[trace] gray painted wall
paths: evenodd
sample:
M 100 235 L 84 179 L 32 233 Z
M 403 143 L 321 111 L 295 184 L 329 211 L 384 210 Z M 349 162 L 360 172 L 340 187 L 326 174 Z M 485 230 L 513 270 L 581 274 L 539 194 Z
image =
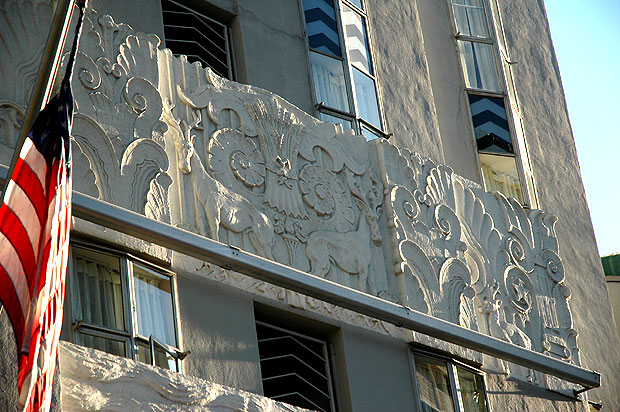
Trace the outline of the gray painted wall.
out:
M 211 282 L 192 277 L 178 276 L 178 283 L 181 326 L 184 349 L 192 352 L 186 359 L 184 367 L 187 374 L 225 385 L 262 395 L 262 387 L 252 298 L 245 293 Z
M 388 412 L 404 412 L 417 410 L 408 352 L 408 345 L 401 341 L 359 328 L 343 325 L 337 344 L 341 348 L 343 361 L 340 366 L 346 373 L 348 385 L 348 398 L 344 402 L 350 402 L 350 406 L 344 410 L 367 412 L 379 411 Z

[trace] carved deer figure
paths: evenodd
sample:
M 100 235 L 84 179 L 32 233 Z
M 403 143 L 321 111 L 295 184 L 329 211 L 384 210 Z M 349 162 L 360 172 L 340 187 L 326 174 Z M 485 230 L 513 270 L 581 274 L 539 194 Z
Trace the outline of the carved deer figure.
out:
M 342 270 L 352 275 L 358 273 L 358 289 L 364 291 L 368 286 L 368 291 L 373 294 L 377 292 L 373 280 L 368 278 L 368 269 L 372 255 L 369 245 L 369 237 L 374 245 L 380 246 L 382 242 L 378 221 L 381 210 L 380 206 L 382 199 L 382 190 L 368 192 L 368 199 L 363 195 L 360 189 L 353 181 L 353 177 L 346 174 L 347 182 L 355 201 L 361 212 L 356 230 L 344 233 L 332 231 L 317 231 L 310 234 L 306 246 L 306 254 L 310 262 L 311 273 L 318 276 L 325 277 L 329 271 L 332 263 Z M 380 183 L 374 181 L 375 185 Z
M 209 228 L 214 239 L 219 240 L 220 226 L 236 233 L 240 233 L 247 237 L 256 252 L 266 258 L 273 259 L 271 251 L 275 241 L 275 236 L 273 226 L 266 215 L 261 212 L 244 197 L 237 193 L 231 191 L 207 173 L 199 157 L 195 152 L 194 144 L 195 136 L 192 131 L 201 121 L 201 116 L 192 113 L 193 120 L 190 124 L 183 120 L 169 119 L 177 156 L 177 163 L 182 173 L 186 175 L 191 175 L 191 182 L 195 201 L 201 205 L 207 217 Z M 169 113 L 167 117 L 173 117 Z

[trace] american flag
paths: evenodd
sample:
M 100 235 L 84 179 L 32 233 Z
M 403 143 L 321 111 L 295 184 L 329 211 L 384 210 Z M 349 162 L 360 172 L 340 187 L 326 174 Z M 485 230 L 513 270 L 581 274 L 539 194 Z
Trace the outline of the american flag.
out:
M 18 379 L 19 403 L 25 412 L 49 411 L 58 342 L 61 329 L 71 214 L 71 198 L 72 192 L 70 135 L 73 112 L 73 101 L 70 82 L 78 35 L 76 36 L 59 93 L 54 96 L 39 114 L 23 144 L 15 150 L 20 152 L 12 173 L 7 182 L 0 207 L 0 299 L 13 326 L 18 352 Z
M 71 162 L 70 133 L 73 109 L 73 103 L 69 79 L 64 78 L 60 93 L 53 98 L 38 116 L 22 147 L 12 175 L 6 186 L 0 211 L 0 297 L 13 326 L 19 355 L 18 376 L 19 403 L 28 411 L 48 410 L 51 400 L 51 388 L 55 365 L 57 345 L 61 328 L 71 211 Z

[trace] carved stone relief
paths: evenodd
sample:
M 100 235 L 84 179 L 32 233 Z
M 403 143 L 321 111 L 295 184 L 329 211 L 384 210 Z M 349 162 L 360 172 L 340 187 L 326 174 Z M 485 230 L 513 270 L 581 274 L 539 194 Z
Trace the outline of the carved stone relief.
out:
M 566 286 L 554 228 L 556 217 L 539 210 L 524 210 L 515 200 L 484 191 L 477 185 L 453 173 L 451 169 L 385 142 L 369 142 L 332 124 L 321 122 L 270 92 L 220 78 L 209 69 L 174 56 L 169 50 L 159 50 L 159 40 L 89 9 L 84 26 L 73 82 L 77 113 L 74 122 L 74 189 L 89 195 L 202 234 L 262 256 L 556 358 L 579 365 L 579 354 L 569 306 L 570 289 Z M 37 44 L 42 44 L 39 20 L 51 18 L 49 2 L 5 0 L 0 8 L 0 47 L 4 56 L 17 56 L 8 66 L 2 59 L 0 83 L 17 77 L 21 83 L 0 88 L 0 144 L 10 148 L 23 119 L 24 94 L 36 71 Z M 202 264 L 188 270 L 306 309 L 392 333 L 399 330 L 316 300 Z M 495 366 L 519 378 L 542 384 L 542 375 L 500 362 Z M 24 17 L 35 28 L 11 43 L 6 27 Z
M 502 194 L 484 192 L 480 187 L 453 173 L 449 167 L 435 164 L 404 149 L 398 149 L 385 141 L 377 145 L 387 195 L 386 206 L 392 233 L 393 254 L 400 301 L 405 305 L 526 348 L 579 365 L 579 358 L 569 305 L 570 291 L 564 283 L 564 270 L 558 255 L 558 244 L 554 229 L 556 217 L 539 210 L 525 210 L 515 199 L 507 199 Z M 513 376 L 535 383 L 542 383 L 542 374 L 501 362 L 496 366 Z
M 373 294 L 388 291 L 379 220 L 382 214 L 383 186 L 371 164 L 364 137 L 349 134 L 332 124 L 323 124 L 277 96 L 263 90 L 221 79 L 211 72 L 163 50 L 159 59 L 165 105 L 163 118 L 169 127 L 165 134 L 167 154 L 172 161 L 171 210 L 174 224 L 257 254 Z
M 76 107 L 76 112 L 73 132 L 76 169 L 80 171 L 76 177 L 74 184 L 76 190 L 140 213 L 145 213 L 168 222 L 170 214 L 167 190 L 171 182 L 166 174 L 168 159 L 163 146 L 163 134 L 168 128 L 161 119 L 163 104 L 157 88 L 159 82 L 157 64 L 159 39 L 155 36 L 135 32 L 127 25 L 115 23 L 111 16 L 99 16 L 96 11 L 89 9 L 86 16 L 74 73 L 73 85 Z

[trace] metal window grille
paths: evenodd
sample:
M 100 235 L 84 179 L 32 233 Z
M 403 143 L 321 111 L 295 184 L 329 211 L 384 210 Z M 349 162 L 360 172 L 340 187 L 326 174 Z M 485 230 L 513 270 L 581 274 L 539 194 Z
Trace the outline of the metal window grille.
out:
M 327 342 L 257 321 L 256 325 L 263 387 L 264 395 L 273 399 L 308 409 L 326 412 L 335 410 L 333 398 L 327 347 Z
M 230 49 L 229 31 L 227 26 L 193 9 L 173 0 L 162 0 L 163 23 L 166 47 L 170 48 L 175 55 L 186 55 L 189 62 L 199 61 L 204 66 L 208 66 L 219 75 L 229 79 L 233 79 Z

